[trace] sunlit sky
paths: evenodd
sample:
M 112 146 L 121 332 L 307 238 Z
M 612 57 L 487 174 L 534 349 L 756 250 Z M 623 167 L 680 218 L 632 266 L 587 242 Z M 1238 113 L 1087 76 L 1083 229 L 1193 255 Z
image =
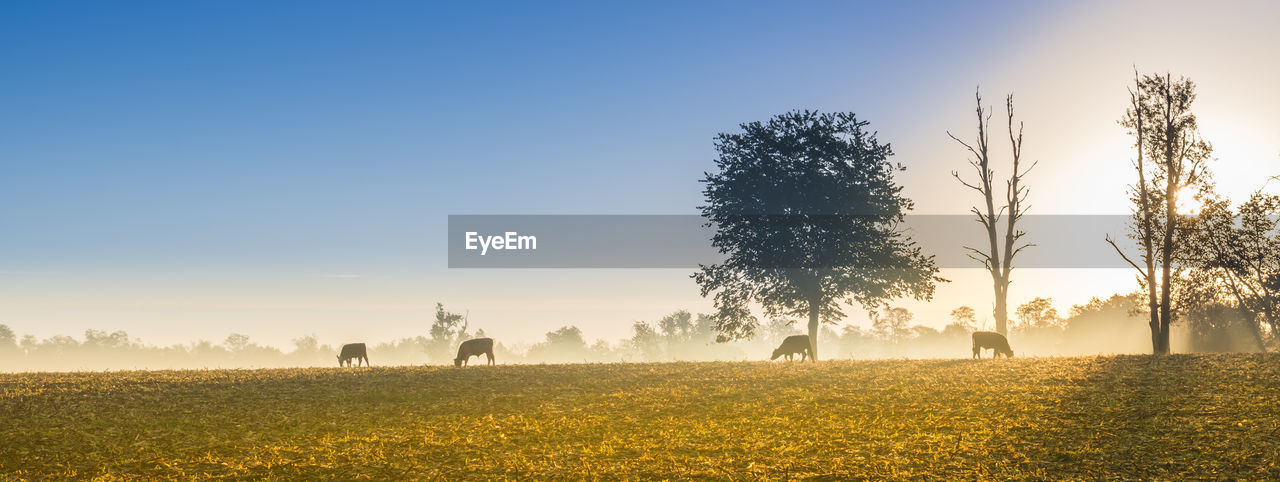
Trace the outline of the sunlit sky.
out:
M 699 178 L 714 165 L 714 134 L 791 109 L 849 110 L 869 121 L 909 170 L 899 178 L 921 213 L 964 213 L 975 198 L 949 175 L 965 166 L 965 152 L 944 133 L 972 136 L 975 86 L 997 108 L 1011 91 L 1026 127 L 1025 157 L 1041 162 L 1029 179 L 1033 214 L 1126 213 L 1124 186 L 1131 181 L 1129 141 L 1119 126 L 1134 68 L 1188 76 L 1198 84 L 1197 112 L 1203 134 L 1215 147 L 1214 173 L 1222 193 L 1237 200 L 1280 171 L 1280 4 L 1273 2 L 1097 2 L 890 3 L 611 2 L 496 4 L 273 2 L 10 2 L 0 9 L 0 323 L 36 337 L 120 328 L 148 343 L 169 344 L 246 333 L 253 341 L 287 348 L 294 337 L 315 333 L 323 343 L 387 340 L 423 334 L 436 302 L 469 314 L 472 325 L 508 343 L 533 342 L 560 325 L 578 325 L 590 339 L 623 339 L 634 320 L 652 320 L 677 309 L 710 311 L 686 270 L 453 270 L 446 268 L 445 231 L 448 214 L 692 214 L 701 201 Z M 1050 295 L 1059 308 L 1137 287 L 1123 269 L 1015 270 L 1011 304 Z M 985 312 L 991 305 L 990 278 L 979 269 L 950 269 L 933 303 L 903 302 L 923 325 L 943 326 L 951 309 L 965 303 Z M 1007 144 L 995 137 L 996 160 L 1007 162 Z M 865 314 L 855 309 L 848 323 L 867 324 Z

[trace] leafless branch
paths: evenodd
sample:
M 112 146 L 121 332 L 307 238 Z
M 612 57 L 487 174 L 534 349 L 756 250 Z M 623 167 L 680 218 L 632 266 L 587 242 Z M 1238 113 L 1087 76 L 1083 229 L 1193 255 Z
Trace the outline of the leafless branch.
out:
M 1146 272 L 1127 256 L 1116 243 L 1114 239 L 1109 234 L 1105 236 L 1105 241 L 1110 244 L 1121 257 L 1136 270 L 1139 272 L 1142 277 L 1146 278 Z

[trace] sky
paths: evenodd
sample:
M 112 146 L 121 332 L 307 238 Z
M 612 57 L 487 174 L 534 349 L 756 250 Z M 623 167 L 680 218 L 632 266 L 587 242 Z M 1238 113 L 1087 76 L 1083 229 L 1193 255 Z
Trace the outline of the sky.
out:
M 426 2 L 6 2 L 0 14 L 0 323 L 36 337 L 120 328 L 148 343 L 171 344 L 243 333 L 255 342 L 289 348 L 293 338 L 314 333 L 324 343 L 389 340 L 424 334 L 438 301 L 502 341 L 525 344 L 562 325 L 579 325 L 589 339 L 623 339 L 634 320 L 653 320 L 678 309 L 711 311 L 686 270 L 465 270 L 446 267 L 446 219 L 449 214 L 694 214 L 702 200 L 699 179 L 714 167 L 714 135 L 793 109 L 856 112 L 908 168 L 899 178 L 921 214 L 962 214 L 976 200 L 949 173 L 966 167 L 964 150 L 945 135 L 973 136 L 975 87 L 996 108 L 1010 92 L 1025 126 L 1024 156 L 1040 163 L 1029 179 L 1033 214 L 1123 214 L 1132 153 L 1119 120 L 1134 70 L 1185 75 L 1198 83 L 1200 131 L 1215 147 L 1214 175 L 1221 193 L 1238 200 L 1280 171 L 1280 32 L 1274 28 L 1280 5 L 1273 2 L 1095 2 L 873 3 L 831 2 L 560 2 L 434 4 Z M 1106 269 L 1015 270 L 1010 304 L 1048 295 L 1063 312 L 1075 303 L 1137 288 L 1129 271 Z M 954 306 L 991 307 L 990 278 L 980 269 L 948 269 L 933 302 L 901 301 L 925 325 L 942 327 Z M 1007 145 L 994 138 L 996 162 L 1007 162 Z M 846 323 L 866 325 L 866 314 L 854 309 Z

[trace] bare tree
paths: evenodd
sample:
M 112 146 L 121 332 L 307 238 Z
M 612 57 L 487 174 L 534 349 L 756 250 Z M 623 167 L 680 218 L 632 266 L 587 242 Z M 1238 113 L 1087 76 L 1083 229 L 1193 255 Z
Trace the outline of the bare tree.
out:
M 1137 270 L 1140 286 L 1147 291 L 1154 354 L 1169 354 L 1169 334 L 1174 315 L 1172 303 L 1175 279 L 1179 275 L 1185 241 L 1189 234 L 1188 218 L 1177 212 L 1178 196 L 1190 188 L 1205 189 L 1208 184 L 1207 161 L 1212 150 L 1211 146 L 1200 137 L 1195 117 L 1189 108 L 1195 98 L 1194 83 L 1184 77 L 1174 82 L 1170 74 L 1139 76 L 1135 71 L 1135 88 L 1130 91 L 1131 104 L 1120 122 L 1135 138 L 1138 154 L 1134 166 L 1138 173 L 1138 181 L 1131 189 L 1131 199 L 1134 204 L 1129 236 L 1139 244 L 1141 265 L 1128 256 L 1109 235 L 1105 239 L 1127 263 Z M 1150 156 L 1150 164 L 1145 163 L 1144 155 Z
M 978 129 L 975 144 L 966 143 L 947 131 L 948 136 L 966 148 L 972 156 L 969 163 L 977 173 L 977 180 L 973 182 L 967 181 L 955 170 L 951 174 L 963 185 L 976 191 L 984 198 L 985 206 L 973 206 L 971 210 L 987 233 L 988 245 L 986 251 L 965 245 L 969 257 L 981 263 L 991 275 L 993 281 L 995 322 L 997 333 L 1008 334 L 1008 288 L 1010 284 L 1014 258 L 1019 252 L 1033 244 L 1020 242 L 1026 233 L 1016 226 L 1030 206 L 1026 203 L 1028 189 L 1022 182 L 1026 175 L 1035 167 L 1035 162 L 1023 170 L 1020 163 L 1022 151 L 1023 123 L 1018 121 L 1016 134 L 1014 128 L 1013 94 L 1006 96 L 1006 103 L 1008 134 L 1012 151 L 1012 173 L 1005 183 L 1006 187 L 1003 205 L 996 207 L 994 184 L 995 173 L 990 164 L 989 147 L 989 127 L 990 115 L 983 107 L 980 92 L 975 92 Z M 1000 239 L 1003 218 L 1003 245 Z

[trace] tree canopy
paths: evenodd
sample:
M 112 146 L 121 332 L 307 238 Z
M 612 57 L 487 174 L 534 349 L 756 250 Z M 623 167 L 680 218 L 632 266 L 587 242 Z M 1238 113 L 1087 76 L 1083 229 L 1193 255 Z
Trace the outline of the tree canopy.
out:
M 750 307 L 757 303 L 768 317 L 808 317 L 811 343 L 816 344 L 819 321 L 834 322 L 844 316 L 841 305 L 856 302 L 870 310 L 882 307 L 887 300 L 907 296 L 923 299 L 931 298 L 939 269 L 902 230 L 900 224 L 913 205 L 893 178 L 906 167 L 889 162 L 891 147 L 880 142 L 853 113 L 827 113 L 795 111 L 773 117 L 770 121 L 741 124 L 741 132 L 720 134 L 716 140 L 718 172 L 706 174 L 702 214 L 716 230 L 711 243 L 727 258 L 719 264 L 703 265 L 693 276 L 705 297 L 713 293 L 717 310 L 714 321 L 722 340 L 751 337 L 760 323 Z

